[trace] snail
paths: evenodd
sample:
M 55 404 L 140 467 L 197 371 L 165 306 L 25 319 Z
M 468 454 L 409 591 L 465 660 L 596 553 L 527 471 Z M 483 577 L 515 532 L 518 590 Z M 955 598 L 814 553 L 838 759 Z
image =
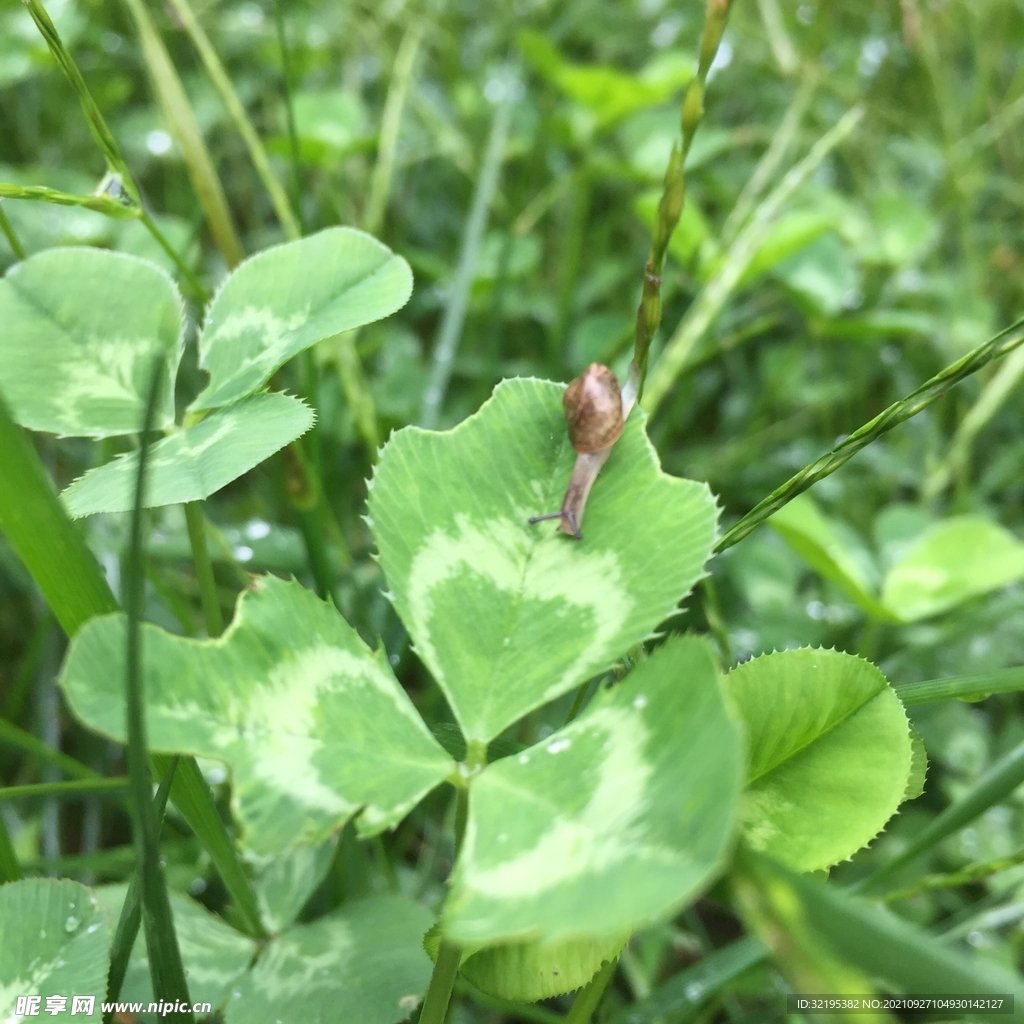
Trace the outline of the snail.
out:
M 563 405 L 570 441 L 577 454 L 577 459 L 559 511 L 531 517 L 528 521 L 533 524 L 546 520 L 560 519 L 559 530 L 582 541 L 581 528 L 584 510 L 589 492 L 613 445 L 622 434 L 625 422 L 636 399 L 637 389 L 635 374 L 631 373 L 626 385 L 621 389 L 613 372 L 604 365 L 592 363 L 583 373 L 569 384 L 563 396 Z

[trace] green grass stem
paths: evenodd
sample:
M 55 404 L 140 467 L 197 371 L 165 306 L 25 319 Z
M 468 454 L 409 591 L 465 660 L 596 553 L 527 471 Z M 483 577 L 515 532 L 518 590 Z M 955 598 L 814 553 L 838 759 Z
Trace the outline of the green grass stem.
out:
M 444 1024 L 461 958 L 461 948 L 446 941 L 441 941 L 434 967 L 422 1006 L 418 1024 Z
M 377 234 L 381 229 L 391 192 L 397 147 L 403 114 L 425 26 L 423 20 L 417 18 L 409 24 L 398 46 L 382 114 L 378 141 L 377 158 L 371 175 L 369 193 L 363 218 L 363 226 L 370 234 Z
M 136 27 L 144 61 L 158 101 L 181 151 L 193 189 L 202 207 L 215 242 L 230 269 L 237 265 L 245 256 L 236 232 L 225 195 L 204 139 L 179 76 L 143 0 L 124 0 Z
M 1 203 L 0 204 L 0 229 L 7 240 L 17 260 L 24 260 L 26 257 L 26 252 L 11 223 Z M 4 196 L 3 188 L 7 187 L 0 183 L 0 199 Z
M 792 499 L 838 469 L 861 450 L 889 430 L 916 415 L 933 402 L 944 396 L 950 388 L 993 360 L 1010 353 L 1024 342 L 1024 320 L 1022 318 L 941 371 L 912 393 L 889 406 L 886 410 L 856 430 L 828 452 L 801 470 L 764 499 L 727 531 L 714 547 L 717 554 L 743 539 Z
M 78 779 L 67 781 L 50 782 L 0 787 L 0 801 L 24 798 L 49 797 L 75 797 L 85 794 L 119 793 L 129 788 L 129 780 L 125 778 L 105 778 L 99 777 L 94 779 Z
M 8 833 L 7 828 L 2 816 L 0 814 L 0 882 L 10 882 L 19 880 L 22 876 L 22 871 Z
M 577 995 L 570 1010 L 564 1019 L 566 1024 L 589 1024 L 594 1013 L 597 1009 L 614 975 L 618 961 L 618 957 L 614 957 L 603 965 L 597 973 Z
M 196 501 L 183 504 L 197 581 L 199 585 L 201 603 L 208 636 L 212 638 L 220 636 L 224 629 L 224 625 L 217 588 L 207 543 L 205 527 L 205 519 L 201 502 Z
M 1024 666 L 1017 666 L 978 675 L 951 677 L 893 685 L 904 706 L 909 706 L 950 699 L 973 701 L 982 700 L 995 693 L 1016 692 L 1024 691 Z
M 76 779 L 101 779 L 100 774 L 77 760 L 53 748 L 33 734 L 3 719 L 0 719 L 0 743 L 18 748 L 35 757 L 54 765 L 66 775 Z
M 171 5 L 177 14 L 200 56 L 208 75 L 245 144 L 255 169 L 269 197 L 287 238 L 298 239 L 302 233 L 285 191 L 272 169 L 267 152 L 232 83 L 209 37 L 197 18 L 188 0 L 170 0 Z
M 126 758 L 133 823 L 133 837 L 137 852 L 141 902 L 151 978 L 154 996 L 167 1002 L 191 1004 L 162 867 L 159 843 L 159 824 L 152 801 L 151 776 L 146 737 L 144 680 L 142 666 L 142 622 L 145 598 L 144 551 L 144 500 L 150 436 L 162 377 L 162 365 L 155 361 L 148 394 L 145 417 L 140 434 L 139 458 L 125 577 L 125 603 L 128 621 L 126 646 L 127 738 Z M 172 1014 L 170 1018 L 192 1022 L 193 1015 L 190 1009 Z
M 141 922 L 142 910 L 141 902 L 142 882 L 141 873 L 137 868 L 133 873 L 127 889 L 111 947 L 111 961 L 108 976 L 108 1000 L 113 1001 L 118 999 Z M 153 802 L 153 814 L 158 822 L 162 822 L 173 780 L 178 764 L 178 758 L 173 758 L 164 773 Z M 110 1024 L 113 1015 L 108 1013 L 104 1017 L 106 1024 Z M 135 864 L 139 863 L 136 853 Z
M 849 110 L 815 144 L 804 159 L 791 168 L 772 192 L 761 202 L 722 259 L 717 268 L 681 319 L 650 374 L 641 404 L 648 413 L 653 415 L 688 365 L 695 347 L 738 287 L 745 272 L 768 235 L 775 220 L 782 208 L 799 190 L 833 150 L 852 133 L 864 116 L 864 108 L 858 105 Z
M 274 0 L 274 21 L 281 63 L 281 83 L 289 145 L 293 194 L 301 234 L 305 234 L 305 223 L 302 205 L 302 179 L 301 156 L 292 97 L 292 77 L 290 48 L 288 42 L 281 0 Z
M 469 212 L 464 223 L 457 267 L 435 340 L 431 372 L 423 397 L 419 423 L 426 428 L 436 427 L 447 390 L 468 307 L 469 295 L 477 264 L 479 252 L 490 209 L 497 186 L 515 99 L 519 88 L 518 81 L 510 75 L 504 86 L 503 93 L 495 108 L 485 152 L 476 182 Z

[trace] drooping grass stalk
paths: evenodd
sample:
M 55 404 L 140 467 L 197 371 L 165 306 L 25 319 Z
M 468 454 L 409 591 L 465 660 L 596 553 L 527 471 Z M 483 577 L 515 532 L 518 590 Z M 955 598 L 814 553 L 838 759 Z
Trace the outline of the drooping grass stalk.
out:
M 135 23 L 144 60 L 159 103 L 181 151 L 191 183 L 205 214 L 215 241 L 230 269 L 236 266 L 245 256 L 234 227 L 224 192 L 179 76 L 152 20 L 143 0 L 124 0 Z
M 209 76 L 246 146 L 255 169 L 267 192 L 279 221 L 288 239 L 298 239 L 302 233 L 285 191 L 271 168 L 268 155 L 209 37 L 196 17 L 188 0 L 170 0 L 171 5 L 179 17 L 197 50 Z
M 201 602 L 208 636 L 212 638 L 222 635 L 224 627 L 217 587 L 207 545 L 204 516 L 201 502 L 187 502 L 183 505 L 197 580 L 199 585 Z
M 106 160 L 108 175 L 116 179 L 119 192 L 122 187 L 135 205 L 141 209 L 140 219 L 178 268 L 195 292 L 204 302 L 209 297 L 183 259 L 170 245 L 145 211 L 137 184 L 78 68 L 62 41 L 56 28 L 39 0 L 23 0 L 54 58 L 78 96 L 89 130 Z
M 27 435 L 15 424 L 5 404 L 0 400 L 0 500 L 0 529 L 39 587 L 46 602 L 68 636 L 73 636 L 91 616 L 118 611 L 118 605 L 95 558 L 59 501 L 47 472 Z
M 68 781 L 46 782 L 14 786 L 0 787 L 0 801 L 32 797 L 64 797 L 73 798 L 82 794 L 118 793 L 128 789 L 129 781 L 125 778 L 106 778 L 99 777 L 91 779 L 77 779 Z
M 681 146 L 674 143 L 665 176 L 654 229 L 651 248 L 645 267 L 641 299 L 637 312 L 631 377 L 637 381 L 638 393 L 643 393 L 647 372 L 650 346 L 661 320 L 661 282 L 668 246 L 681 214 L 685 198 L 684 164 L 704 111 L 704 97 L 708 73 L 715 58 L 730 11 L 732 0 L 708 0 L 699 50 L 698 69 L 685 94 L 681 109 Z
M 336 572 L 328 546 L 325 513 L 330 515 L 319 480 L 316 476 L 304 447 L 298 442 L 293 442 L 280 452 L 284 463 L 288 499 L 297 515 L 317 593 L 321 598 L 335 600 Z
M 302 187 L 301 158 L 291 90 L 292 82 L 290 48 L 288 44 L 281 0 L 274 0 L 274 18 L 282 69 L 281 82 L 284 102 L 291 163 L 291 174 L 295 208 L 297 212 L 301 233 L 305 234 L 305 222 L 302 203 Z
M 943 395 L 953 386 L 991 361 L 1011 352 L 1024 342 L 1024 317 L 960 359 L 945 368 L 909 395 L 891 405 L 877 416 L 856 430 L 827 453 L 801 470 L 759 503 L 723 535 L 713 550 L 718 553 L 739 542 L 792 499 L 838 469 L 861 450 L 884 433 L 914 416 Z
M 17 260 L 24 260 L 27 254 L 18 237 L 0 202 L 0 228 L 7 240 Z M 7 186 L 0 184 L 0 197 L 4 196 L 3 188 Z
M 153 808 L 150 766 L 146 741 L 144 680 L 142 666 L 142 622 L 145 594 L 143 523 L 149 440 L 161 383 L 162 365 L 155 360 L 140 437 L 139 456 L 125 580 L 125 608 L 127 615 L 127 635 L 126 642 L 127 740 L 126 758 L 133 823 L 133 839 L 137 853 L 144 927 L 154 997 L 170 1003 L 184 1002 L 188 1007 L 184 1012 L 171 1014 L 171 1018 L 191 1022 L 194 1018 L 162 867 L 159 843 L 159 824 Z
M 856 105 L 816 142 L 805 158 L 793 167 L 759 206 L 722 259 L 717 269 L 682 318 L 652 371 L 641 403 L 649 414 L 653 414 L 687 366 L 694 348 L 735 290 L 757 251 L 766 239 L 774 221 L 781 209 L 821 164 L 831 151 L 851 133 L 863 117 L 864 108 Z
M 982 699 L 996 693 L 1024 691 L 1024 666 L 1018 666 L 979 675 L 943 678 L 898 684 L 894 687 L 902 703 L 907 706 L 951 699 L 974 701 Z
M 496 190 L 513 108 L 518 90 L 518 80 L 510 74 L 504 84 L 502 95 L 496 105 L 485 152 L 476 183 L 469 213 L 465 221 L 456 271 L 435 341 L 431 374 L 423 396 L 419 424 L 430 429 L 436 426 L 452 372 L 453 363 L 463 328 L 480 247 L 493 197 Z
M 370 234 L 377 234 L 382 226 L 391 191 L 397 146 L 403 113 L 425 27 L 422 19 L 416 18 L 407 28 L 398 47 L 382 114 L 376 162 L 370 180 L 370 187 L 362 225 Z
M 987 771 L 969 791 L 934 818 L 913 837 L 901 853 L 850 887 L 851 891 L 878 890 L 884 882 L 905 866 L 936 846 L 944 838 L 963 827 L 984 812 L 1010 795 L 1024 780 L 1024 742 L 1013 749 Z
M 22 871 L 12 844 L 2 815 L 0 815 L 0 882 L 18 881 L 22 876 Z
M 565 1024 L 589 1024 L 589 1023 L 614 975 L 618 961 L 617 955 L 604 964 L 598 972 L 577 995 L 569 1012 L 564 1019 Z
M 138 868 L 138 860 L 136 855 L 136 869 L 133 873 L 127 889 L 111 947 L 111 961 L 108 976 L 108 1000 L 113 1001 L 118 999 L 141 922 L 141 872 Z M 153 803 L 153 812 L 157 821 L 162 823 L 168 798 L 179 760 L 175 756 L 164 773 Z M 109 1013 L 104 1016 L 105 1024 L 111 1024 L 113 1013 Z
M 54 765 L 66 775 L 79 779 L 97 779 L 101 777 L 99 773 L 77 760 L 53 748 L 32 733 L 22 729 L 8 721 L 0 718 L 0 744 L 6 744 L 18 748 L 35 757 Z
M 974 404 L 962 419 L 952 439 L 946 457 L 927 478 L 922 489 L 922 496 L 927 502 L 936 499 L 968 462 L 970 450 L 977 436 L 996 414 L 1024 376 L 1024 347 L 1010 355 L 992 378 L 988 381 Z

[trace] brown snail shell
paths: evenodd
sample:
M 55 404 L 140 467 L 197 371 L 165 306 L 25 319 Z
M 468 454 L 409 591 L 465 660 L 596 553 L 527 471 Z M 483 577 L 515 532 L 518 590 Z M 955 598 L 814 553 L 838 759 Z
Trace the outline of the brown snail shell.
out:
M 570 383 L 563 395 L 563 404 L 570 440 L 575 451 L 581 454 L 598 452 L 612 445 L 622 433 L 624 424 L 620 386 L 614 373 L 602 364 L 592 363 L 582 374 Z

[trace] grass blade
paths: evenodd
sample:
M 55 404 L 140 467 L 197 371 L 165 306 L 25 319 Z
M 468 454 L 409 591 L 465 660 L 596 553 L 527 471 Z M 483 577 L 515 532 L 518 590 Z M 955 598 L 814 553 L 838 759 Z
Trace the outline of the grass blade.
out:
M 129 780 L 123 777 L 115 778 L 80 779 L 60 782 L 47 782 L 14 786 L 0 787 L 0 801 L 32 797 L 72 797 L 84 794 L 97 794 L 111 792 L 119 793 L 129 788 Z
M 18 881 L 22 876 L 21 869 L 2 816 L 0 816 L 0 882 Z
M 822 163 L 831 151 L 850 135 L 863 118 L 865 108 L 857 106 L 851 109 L 815 143 L 805 158 L 790 169 L 776 188 L 765 198 L 727 252 L 718 269 L 708 281 L 679 323 L 650 374 L 641 404 L 649 414 L 653 414 L 687 367 L 694 349 L 735 290 L 757 251 L 765 240 L 778 213 Z
M 943 678 L 893 685 L 904 706 L 909 706 L 950 699 L 977 701 L 996 693 L 1024 691 L 1024 666 L 1017 666 L 980 675 Z
M 70 638 L 91 616 L 118 611 L 118 605 L 95 558 L 68 517 L 55 492 L 51 481 L 27 435 L 14 422 L 6 406 L 0 398 L 0 498 L 0 528 L 38 586 L 60 625 Z
M 420 419 L 421 426 L 432 428 L 436 425 L 448 385 L 468 306 L 469 294 L 476 268 L 478 255 L 490 208 L 497 185 L 515 98 L 518 91 L 518 80 L 511 77 L 504 84 L 503 94 L 495 109 L 484 157 L 476 183 L 469 213 L 465 221 L 456 272 L 435 341 L 432 370 L 423 398 Z
M 159 829 L 152 800 L 151 779 L 146 740 L 144 705 L 145 701 L 141 651 L 141 623 L 144 605 L 145 576 L 143 566 L 143 510 L 150 435 L 161 381 L 161 364 L 154 363 L 145 417 L 140 437 L 139 461 L 125 580 L 125 602 L 128 622 L 126 653 L 127 727 L 128 740 L 126 754 L 133 822 L 133 834 L 139 865 L 142 912 L 154 996 L 168 1003 L 185 1003 L 186 1009 L 169 1015 L 173 1018 L 190 1022 L 194 1019 L 160 858 Z
M 7 216 L 0 204 L 0 229 L 6 238 L 17 260 L 24 260 L 26 257 L 26 252 Z M 3 196 L 2 189 L 4 186 L 0 186 L 0 196 Z
M 269 196 L 277 217 L 289 239 L 299 239 L 301 231 L 284 189 L 271 168 L 267 153 L 214 47 L 187 0 L 169 0 L 197 49 L 209 76 L 246 146 L 255 169 Z
M 254 892 L 214 803 L 210 790 L 194 758 L 181 756 L 174 778 L 170 798 L 206 850 L 233 900 L 239 916 L 241 928 L 256 937 L 265 936 Z M 156 754 L 152 758 L 154 766 L 161 773 L 166 772 L 172 759 L 167 755 Z
M 141 922 L 141 873 L 137 868 L 133 873 L 126 894 L 111 947 L 111 963 L 108 979 L 107 999 L 113 1001 L 118 999 Z M 168 798 L 178 763 L 178 758 L 172 758 L 164 774 L 153 802 L 153 812 L 157 822 L 162 822 Z M 112 1013 L 105 1015 L 105 1024 L 110 1024 Z
M 31 755 L 54 765 L 67 775 L 77 779 L 100 779 L 99 773 L 73 758 L 51 747 L 33 734 L 5 720 L 0 719 L 0 742 L 16 747 Z
M 206 539 L 204 516 L 201 501 L 188 502 L 183 506 L 197 580 L 199 585 L 201 602 L 208 636 L 212 638 L 220 636 L 224 628 L 219 599 Z
M 225 195 L 182 83 L 145 5 L 144 0 L 124 0 L 136 25 L 145 62 L 161 107 L 181 150 L 193 188 L 206 216 L 215 241 L 230 268 L 234 267 L 245 257 L 233 224 Z
M 1024 781 L 1024 742 L 1012 750 L 988 770 L 966 794 L 943 811 L 918 832 L 899 855 L 850 887 L 852 891 L 877 889 L 881 883 L 946 837 L 956 831 L 1005 798 Z
M 752 937 L 745 937 L 710 953 L 694 965 L 675 975 L 645 998 L 621 1010 L 609 1020 L 607 1024 L 652 1024 L 671 1014 L 675 1024 L 683 1024 L 694 1017 L 720 989 L 766 957 L 768 951 L 760 941 Z
M 944 369 L 909 395 L 891 405 L 877 416 L 856 430 L 827 453 L 800 471 L 764 499 L 725 533 L 713 550 L 718 553 L 739 542 L 792 499 L 838 469 L 862 449 L 887 431 L 911 418 L 942 396 L 954 385 L 972 374 L 991 361 L 1011 352 L 1024 342 L 1024 320 L 1022 318 Z

